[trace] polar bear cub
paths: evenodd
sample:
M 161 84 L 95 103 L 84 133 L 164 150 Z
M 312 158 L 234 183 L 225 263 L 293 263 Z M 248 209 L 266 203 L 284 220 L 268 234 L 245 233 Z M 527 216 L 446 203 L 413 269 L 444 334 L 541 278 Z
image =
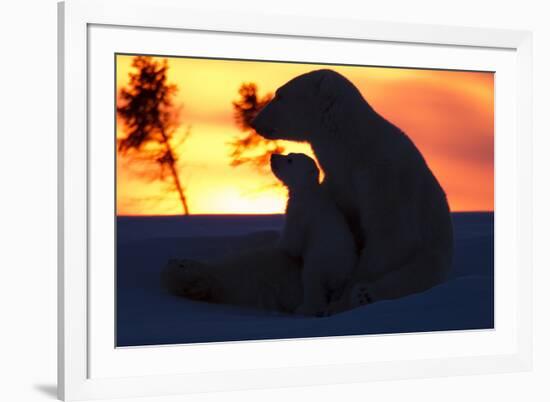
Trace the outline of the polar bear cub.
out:
M 295 313 L 307 315 L 321 315 L 325 313 L 330 302 L 339 297 L 357 262 L 357 251 L 353 235 L 342 213 L 319 183 L 319 171 L 314 161 L 306 155 L 292 153 L 286 156 L 277 154 L 271 155 L 271 168 L 276 177 L 288 188 L 289 196 L 286 211 L 286 219 L 279 245 L 289 255 L 303 259 L 302 277 L 304 292 L 302 304 L 296 309 Z

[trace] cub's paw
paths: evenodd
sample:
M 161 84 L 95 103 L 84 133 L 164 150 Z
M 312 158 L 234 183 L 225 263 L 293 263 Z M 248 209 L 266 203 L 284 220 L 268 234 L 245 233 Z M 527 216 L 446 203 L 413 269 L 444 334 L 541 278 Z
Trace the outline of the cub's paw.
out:
M 339 298 L 341 299 L 334 300 L 330 302 L 326 309 L 324 313 L 325 316 L 329 316 L 343 312 L 352 308 L 349 304 L 347 298 L 343 297 Z
M 297 315 L 310 316 L 321 317 L 325 316 L 325 309 L 321 307 L 316 308 L 316 307 L 305 305 L 307 304 L 302 304 L 296 309 L 294 313 Z
M 161 273 L 161 279 L 163 286 L 175 295 L 199 301 L 217 302 L 220 294 L 218 283 L 215 277 L 209 273 L 208 265 L 192 260 L 186 260 L 170 259 Z

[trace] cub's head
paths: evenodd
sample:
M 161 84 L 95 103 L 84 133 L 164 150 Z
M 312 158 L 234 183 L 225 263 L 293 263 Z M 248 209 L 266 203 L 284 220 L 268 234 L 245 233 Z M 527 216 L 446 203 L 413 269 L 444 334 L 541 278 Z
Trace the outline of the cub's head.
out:
M 304 154 L 291 153 L 287 155 L 275 154 L 271 154 L 271 168 L 276 177 L 284 183 L 288 188 L 293 189 L 319 184 L 319 170 L 315 164 L 314 160 Z
M 349 104 L 366 103 L 355 86 L 343 76 L 331 70 L 324 69 L 310 72 L 296 77 L 285 84 L 277 90 L 274 97 L 258 114 L 252 122 L 252 126 L 259 134 L 268 139 L 279 139 L 311 142 L 315 137 L 323 134 L 333 129 L 332 123 L 346 118 L 335 114 L 351 112 Z

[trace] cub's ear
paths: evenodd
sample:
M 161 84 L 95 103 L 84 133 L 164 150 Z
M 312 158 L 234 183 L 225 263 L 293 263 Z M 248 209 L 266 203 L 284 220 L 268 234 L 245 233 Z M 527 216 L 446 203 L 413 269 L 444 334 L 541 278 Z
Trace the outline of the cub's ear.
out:
M 319 180 L 319 170 L 316 168 L 311 168 L 308 172 L 309 176 L 314 179 L 318 182 Z

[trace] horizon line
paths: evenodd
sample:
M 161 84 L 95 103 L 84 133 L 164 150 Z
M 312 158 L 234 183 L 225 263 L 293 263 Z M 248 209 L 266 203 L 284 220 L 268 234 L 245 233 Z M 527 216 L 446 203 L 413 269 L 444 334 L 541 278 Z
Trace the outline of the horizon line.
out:
M 179 217 L 183 218 L 190 217 L 209 217 L 213 216 L 226 217 L 230 216 L 239 217 L 252 217 L 263 216 L 267 217 L 274 216 L 283 216 L 286 214 L 284 213 L 221 213 L 203 213 L 199 214 L 191 214 L 187 215 L 181 214 L 149 214 L 151 215 L 143 214 L 117 214 L 114 216 L 122 218 L 157 217 Z M 463 211 L 451 211 L 450 214 L 482 213 L 494 213 L 494 210 L 467 210 Z

